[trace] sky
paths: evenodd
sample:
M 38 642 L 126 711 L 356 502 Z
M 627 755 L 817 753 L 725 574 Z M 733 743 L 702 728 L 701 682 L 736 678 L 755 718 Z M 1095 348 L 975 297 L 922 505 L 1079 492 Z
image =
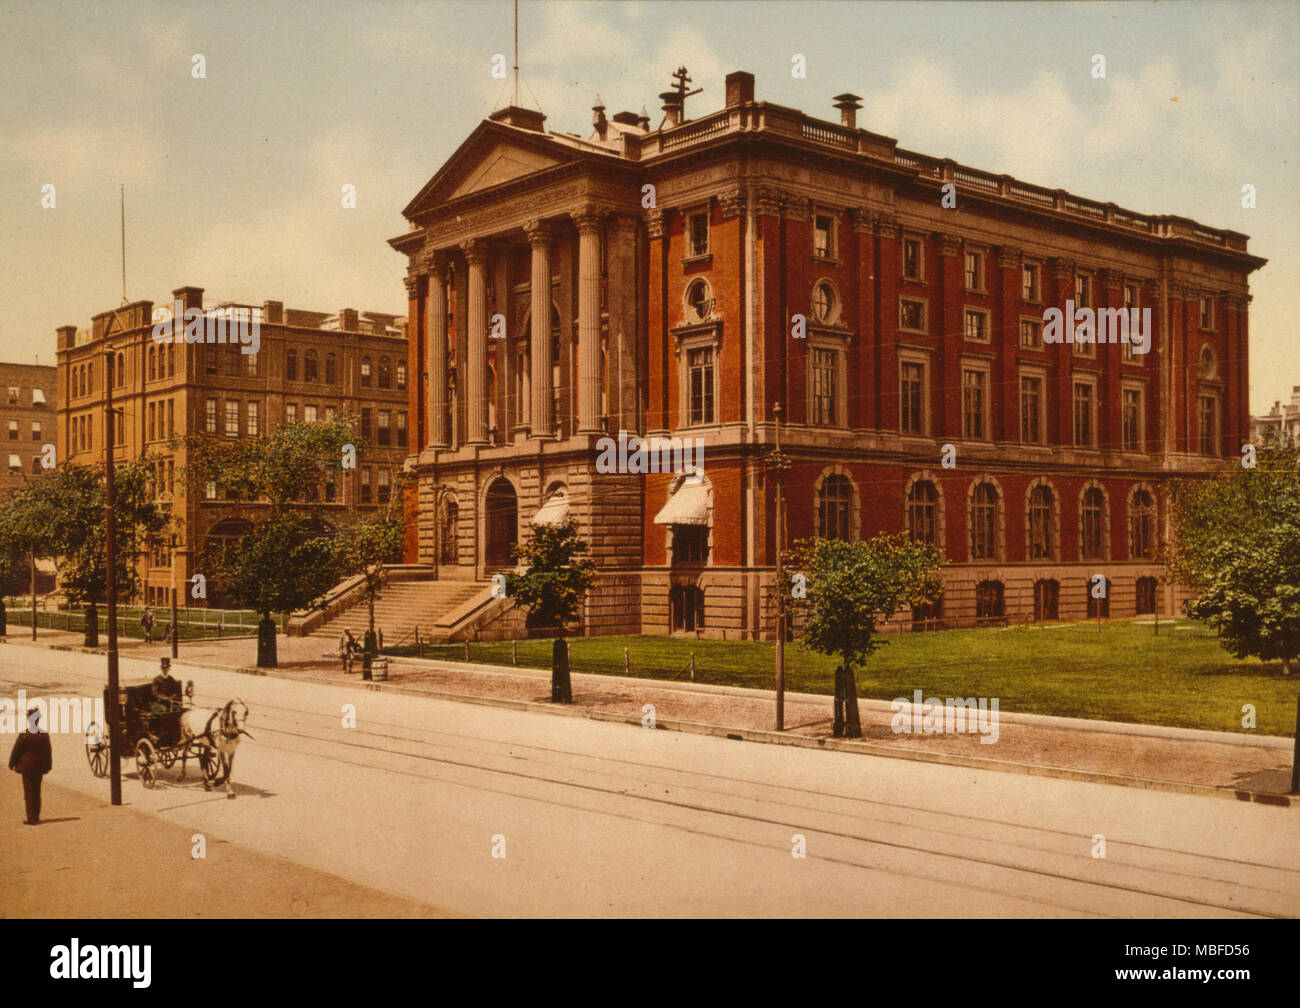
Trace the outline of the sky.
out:
M 127 297 L 165 303 L 176 286 L 204 286 L 208 298 L 336 312 L 343 307 L 405 314 L 404 261 L 386 242 L 406 229 L 400 211 L 485 116 L 509 102 L 511 83 L 492 77 L 493 56 L 513 62 L 513 4 L 326 0 L 314 2 L 0 2 L 0 360 L 53 363 L 56 326 L 81 325 L 122 301 L 118 186 L 126 186 Z M 898 139 L 900 146 L 1144 212 L 1175 214 L 1250 235 L 1250 251 L 1271 261 L 1251 278 L 1251 409 L 1260 414 L 1300 383 L 1295 315 L 1300 303 L 1300 2 L 1264 0 L 1100 3 L 522 2 L 518 12 L 523 104 L 545 111 L 548 128 L 587 134 L 597 92 L 612 112 L 645 106 L 656 126 L 662 117 L 657 97 L 683 63 L 703 93 L 687 101 L 692 119 L 722 107 L 725 73 L 742 68 L 755 74 L 757 97 L 836 121 L 830 98 L 847 90 L 864 96 L 858 125 Z M 1256 187 L 1256 208 L 1242 208 L 1245 184 Z M 356 208 L 342 207 L 344 185 L 355 186 Z M 1105 79 L 1093 77 L 1096 53 L 1105 56 Z M 793 76 L 794 56 L 805 58 L 806 77 Z

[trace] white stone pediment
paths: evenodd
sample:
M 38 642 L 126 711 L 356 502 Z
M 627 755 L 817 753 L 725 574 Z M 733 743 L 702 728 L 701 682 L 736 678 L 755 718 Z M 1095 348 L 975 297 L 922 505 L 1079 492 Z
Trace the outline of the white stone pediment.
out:
M 539 151 L 525 148 L 502 142 L 493 146 L 474 164 L 467 166 L 460 181 L 447 195 L 447 199 L 455 199 L 555 167 L 563 163 L 561 158 L 547 155 Z

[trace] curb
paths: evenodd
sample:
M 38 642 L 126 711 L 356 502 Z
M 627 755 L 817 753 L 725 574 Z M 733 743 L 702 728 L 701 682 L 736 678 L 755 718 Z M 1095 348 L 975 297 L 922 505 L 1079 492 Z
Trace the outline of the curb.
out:
M 1300 806 L 1300 797 L 1248 790 L 1117 775 L 1069 768 L 895 748 L 870 742 L 818 738 L 758 729 L 733 728 L 702 722 L 656 719 L 655 729 L 750 742 L 854 753 L 982 770 L 1011 773 L 1199 796 L 1216 797 L 1283 807 Z M 402 686 L 388 682 L 340 681 L 315 677 L 304 680 L 328 685 L 361 687 L 368 691 L 393 693 L 526 712 L 542 712 L 547 714 L 642 727 L 641 719 L 636 716 L 523 700 L 476 696 Z M 218 670 L 267 677 L 268 670 L 226 667 Z M 723 690 L 738 689 L 733 687 L 712 687 Z M 639 682 L 659 682 L 655 680 L 635 680 Z

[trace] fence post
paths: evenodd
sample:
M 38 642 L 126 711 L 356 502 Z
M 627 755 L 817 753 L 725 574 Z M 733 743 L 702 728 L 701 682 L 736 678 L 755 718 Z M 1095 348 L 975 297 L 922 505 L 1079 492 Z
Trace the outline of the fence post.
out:
M 512 639 L 512 661 L 513 665 L 518 666 L 517 640 Z
M 1290 794 L 1300 794 L 1300 696 L 1297 696 L 1296 732 L 1293 755 L 1293 767 Z
M 630 666 L 629 649 L 625 646 L 623 650 L 624 664 L 624 670 L 625 676 L 630 676 Z
M 693 683 L 695 676 L 695 656 L 693 650 L 690 654 L 690 678 Z
M 464 660 L 469 663 L 470 660 L 470 646 L 467 638 L 464 642 Z

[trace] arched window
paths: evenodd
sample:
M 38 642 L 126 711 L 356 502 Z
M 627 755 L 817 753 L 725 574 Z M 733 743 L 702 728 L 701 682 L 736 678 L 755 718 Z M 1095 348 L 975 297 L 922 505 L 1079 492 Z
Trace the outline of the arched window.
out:
M 360 387 L 368 389 L 371 385 L 371 380 L 372 364 L 371 360 L 368 356 L 362 358 L 360 364 Z
M 833 474 L 826 477 L 820 488 L 818 498 L 818 537 L 826 539 L 850 540 L 851 536 L 851 512 L 852 488 L 849 480 L 845 475 Z
M 174 377 L 175 373 L 175 344 L 168 344 L 167 349 L 167 367 L 168 377 Z M 256 355 L 249 355 L 249 361 L 251 366 Z
M 1145 489 L 1138 489 L 1133 494 L 1130 500 L 1129 529 L 1130 535 L 1130 558 L 1152 558 L 1155 553 L 1155 533 L 1156 511 L 1152 495 Z
M 1029 524 L 1028 533 L 1028 558 L 1032 560 L 1037 559 L 1050 559 L 1053 554 L 1052 531 L 1054 499 L 1050 488 L 1041 484 L 1033 488 L 1029 496 L 1028 513 Z
M 391 388 L 392 378 L 390 361 L 388 357 L 380 357 L 378 363 L 378 369 L 377 384 L 379 389 L 387 389 Z
M 917 480 L 909 488 L 907 496 L 907 530 L 913 542 L 932 545 L 936 543 L 938 496 L 936 487 L 928 480 Z
M 314 349 L 307 349 L 304 355 L 304 380 L 308 382 L 319 382 L 319 363 L 317 351 Z
M 457 537 L 458 505 L 456 501 L 449 496 L 444 498 L 442 511 L 440 532 L 441 536 L 439 563 L 453 565 L 457 563 Z
M 335 386 L 337 382 L 336 358 L 333 353 L 327 353 L 325 357 L 324 366 L 324 383 L 330 386 Z
M 296 381 L 298 376 L 298 372 L 297 361 L 298 363 L 297 351 L 293 349 L 286 350 L 285 371 L 285 380 Z
M 555 331 L 552 338 L 551 356 L 552 364 L 552 382 L 551 415 L 547 424 L 543 425 L 542 430 L 558 432 L 561 426 L 562 353 L 559 332 Z
M 1090 487 L 1084 493 L 1081 505 L 1080 554 L 1082 560 L 1105 559 L 1104 523 L 1105 499 L 1101 489 L 1097 487 Z
M 1059 619 L 1059 582 L 1053 579 L 1040 579 L 1034 583 L 1034 619 L 1039 622 L 1046 621 L 1054 621 Z
M 91 394 L 94 390 L 94 369 L 93 363 L 85 373 L 83 383 L 83 394 Z
M 151 381 L 155 380 L 157 376 L 156 371 L 156 347 L 150 346 L 147 350 L 147 380 Z
M 396 380 L 396 388 L 400 390 L 406 389 L 407 385 L 407 364 L 405 360 L 398 359 L 395 366 Z
M 976 587 L 976 616 L 978 622 L 992 622 L 1004 618 L 1004 587 L 1002 582 L 994 580 L 986 580 L 978 583 Z
M 1136 615 L 1156 614 L 1157 582 L 1156 578 L 1148 576 L 1138 578 L 1136 584 Z
M 82 385 L 84 381 L 84 366 L 79 367 L 73 367 L 70 372 L 71 377 L 72 395 L 76 397 L 83 394 Z
M 991 482 L 981 482 L 975 487 L 971 496 L 970 511 L 970 560 L 989 560 L 996 559 L 998 553 L 997 530 L 997 516 L 999 500 L 998 490 Z
M 116 384 L 120 387 L 125 387 L 125 354 L 120 352 L 117 356 L 117 371 L 116 376 L 117 380 Z

